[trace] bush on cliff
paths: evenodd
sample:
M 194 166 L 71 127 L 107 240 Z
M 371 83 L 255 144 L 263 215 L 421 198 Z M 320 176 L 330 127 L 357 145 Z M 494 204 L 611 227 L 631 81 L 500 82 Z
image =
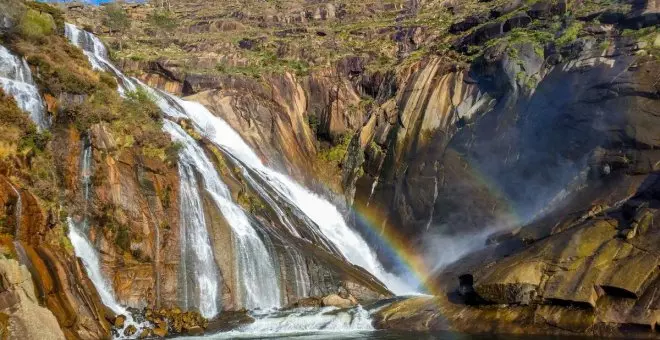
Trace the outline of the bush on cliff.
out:
M 71 45 L 64 37 L 56 35 L 43 36 L 38 42 L 26 38 L 20 34 L 15 34 L 11 38 L 12 49 L 26 58 L 29 64 L 37 70 L 34 75 L 35 80 L 43 92 L 49 93 L 56 97 L 63 93 L 72 94 L 90 94 L 98 90 L 101 85 L 99 73 L 92 70 L 86 57 L 79 49 Z
M 34 124 L 30 119 L 27 114 L 18 107 L 13 97 L 6 95 L 0 87 L 0 133 L 4 138 L 0 142 L 0 161 L 12 156 L 36 154 L 41 152 L 45 149 L 50 137 L 49 132 L 39 132 Z
M 28 9 L 22 17 L 18 26 L 18 32 L 23 38 L 38 41 L 53 33 L 55 27 L 55 23 L 52 17 L 48 14 L 39 12 L 33 9 Z

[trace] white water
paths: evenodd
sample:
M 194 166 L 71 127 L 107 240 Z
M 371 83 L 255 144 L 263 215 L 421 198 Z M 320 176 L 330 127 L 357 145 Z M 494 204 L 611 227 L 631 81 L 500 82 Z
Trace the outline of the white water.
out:
M 180 164 L 182 197 L 181 201 L 181 219 L 182 259 L 181 263 L 183 276 L 180 283 L 182 287 L 182 296 L 184 307 L 196 307 L 204 317 L 213 317 L 219 313 L 219 290 L 221 286 L 219 282 L 220 277 L 215 264 L 211 246 L 206 227 L 202 202 L 197 189 L 196 173 L 188 166 Z M 95 69 L 109 71 L 115 74 L 120 82 L 118 90 L 122 95 L 126 91 L 133 91 L 137 89 L 134 83 L 124 75 L 108 61 L 107 51 L 101 41 L 97 37 L 70 24 L 65 24 L 65 34 L 69 40 L 84 51 Z
M 236 238 L 237 265 L 239 273 L 237 286 L 241 288 L 241 296 L 246 309 L 279 307 L 281 299 L 277 273 L 271 257 L 266 247 L 252 226 L 249 219 L 243 210 L 232 201 L 230 192 L 219 176 L 213 164 L 206 156 L 204 152 L 194 139 L 189 136 L 181 127 L 169 121 L 165 121 L 164 129 L 172 136 L 174 140 L 182 144 L 183 148 L 180 153 L 180 160 L 179 164 L 182 182 L 189 182 L 181 190 L 183 197 L 182 202 L 188 200 L 189 207 L 182 207 L 182 215 L 188 211 L 190 215 L 198 216 L 194 223 L 186 223 L 186 228 L 197 228 L 197 241 L 190 243 L 203 250 L 204 254 L 199 254 L 197 261 L 204 263 L 209 261 L 206 271 L 211 271 L 215 267 L 212 250 L 208 241 L 208 251 L 202 239 L 207 237 L 203 207 L 196 188 L 195 173 L 199 173 L 204 182 L 203 186 L 229 223 Z
M 352 309 L 340 310 L 335 307 L 325 307 L 320 309 L 308 308 L 303 308 L 290 311 L 272 313 L 261 315 L 252 315 L 255 319 L 254 323 L 241 327 L 236 330 L 204 337 L 206 339 L 264 338 L 275 335 L 279 338 L 290 337 L 306 333 L 338 334 L 343 333 L 351 333 L 373 331 L 371 316 L 369 312 L 359 306 Z
M 75 255 L 83 261 L 88 276 L 94 285 L 104 305 L 111 309 L 115 313 L 126 317 L 124 328 L 118 331 L 120 335 L 119 338 L 137 338 L 141 330 L 151 326 L 148 322 L 142 323 L 138 323 L 134 321 L 132 314 L 117 301 L 112 286 L 105 278 L 101 270 L 101 264 L 96 250 L 86 236 L 79 229 L 78 225 L 68 218 L 69 233 L 68 236 L 74 248 Z M 137 331 L 132 337 L 123 337 L 124 330 L 131 325 L 137 327 Z
M 88 32 L 84 31 L 69 23 L 65 23 L 65 34 L 69 41 L 83 50 L 83 51 L 88 58 L 93 68 L 97 70 L 106 71 L 113 73 L 121 83 L 119 85 L 118 90 L 122 95 L 127 91 L 134 91 L 137 89 L 136 85 L 109 61 L 107 50 L 98 37 Z
M 75 253 L 82 261 L 86 269 L 87 274 L 94 285 L 104 305 L 108 307 L 118 315 L 124 315 L 126 318 L 123 329 L 119 330 L 119 338 L 123 338 L 123 331 L 130 325 L 135 326 L 138 330 L 131 338 L 137 337 L 142 329 L 148 327 L 150 323 L 139 323 L 135 322 L 131 313 L 116 300 L 113 287 L 105 278 L 101 269 L 101 264 L 96 250 L 86 235 L 89 228 L 87 210 L 89 203 L 91 188 L 92 164 L 92 149 L 91 145 L 87 139 L 83 140 L 80 167 L 80 179 L 83 191 L 84 207 L 84 215 L 80 223 L 76 223 L 70 218 L 67 219 L 69 230 L 68 236 L 74 248 Z
M 94 66 L 113 72 L 120 80 L 120 88 L 131 90 L 140 87 L 150 92 L 163 112 L 171 118 L 187 118 L 191 120 L 198 132 L 238 161 L 252 174 L 258 176 L 261 184 L 251 181 L 261 195 L 265 192 L 274 192 L 313 221 L 321 235 L 321 241 L 327 239 L 333 248 L 338 250 L 349 261 L 364 268 L 386 284 L 394 293 L 403 294 L 414 290 L 394 275 L 385 271 L 364 239 L 347 225 L 337 208 L 328 201 L 304 188 L 286 176 L 275 171 L 264 165 L 260 159 L 235 131 L 222 119 L 215 116 L 199 103 L 186 101 L 150 88 L 124 75 L 109 62 L 104 47 L 96 37 L 67 24 L 66 29 L 67 35 L 72 42 L 85 49 Z M 232 201 L 227 189 L 203 151 L 187 133 L 171 122 L 166 122 L 166 129 L 175 139 L 184 141 L 184 149 L 181 158 L 201 175 L 206 189 L 229 222 L 238 240 L 238 261 L 240 285 L 244 290 L 243 299 L 247 308 L 257 307 L 266 308 L 279 305 L 279 290 L 267 289 L 278 285 L 260 283 L 273 277 L 276 281 L 278 276 L 273 268 L 273 275 L 264 276 L 265 272 L 271 273 L 269 269 L 259 267 L 269 262 L 271 257 L 242 209 Z M 280 220 L 286 220 L 286 216 L 281 209 L 275 209 L 280 215 Z M 301 237 L 294 229 L 289 231 L 296 237 Z M 261 185 L 267 185 L 269 190 L 262 190 Z
M 406 294 L 415 291 L 398 277 L 385 271 L 364 239 L 356 232 L 349 227 L 335 206 L 328 201 L 304 188 L 286 176 L 275 171 L 264 165 L 260 159 L 235 131 L 222 119 L 214 115 L 199 103 L 187 101 L 171 96 L 168 100 L 159 100 L 158 104 L 165 113 L 175 118 L 187 118 L 194 122 L 196 129 L 213 143 L 227 152 L 256 174 L 275 191 L 284 197 L 311 219 L 320 229 L 322 233 L 351 263 L 361 266 L 386 284 L 389 289 L 398 294 Z M 174 100 L 182 110 L 178 110 L 169 103 Z
M 0 45 L 0 85 L 8 95 L 14 97 L 19 107 L 24 111 L 28 113 L 39 129 L 47 129 L 49 124 L 45 116 L 45 107 L 37 88 L 34 83 L 30 69 L 25 59 L 17 57 L 4 47 Z
M 114 295 L 114 291 L 112 287 L 106 280 L 101 270 L 101 264 L 95 249 L 85 235 L 80 231 L 78 226 L 69 217 L 68 221 L 69 231 L 69 237 L 73 245 L 77 257 L 81 258 L 91 281 L 93 282 L 100 296 L 103 303 L 115 313 L 124 315 L 128 314 L 127 310 L 116 301 Z
M 295 290 L 296 296 L 301 297 L 305 297 L 309 296 L 309 292 L 311 288 L 311 284 L 305 260 L 299 253 L 295 248 L 287 248 L 286 250 L 292 261 L 295 280 Z

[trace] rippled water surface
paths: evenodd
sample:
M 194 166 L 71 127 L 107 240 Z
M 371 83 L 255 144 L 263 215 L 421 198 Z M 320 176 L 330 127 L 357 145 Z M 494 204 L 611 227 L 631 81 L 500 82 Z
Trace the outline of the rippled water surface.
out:
M 284 339 L 307 340 L 317 340 L 334 339 L 341 340 L 356 339 L 379 340 L 483 340 L 490 339 L 513 340 L 546 340 L 563 339 L 576 340 L 597 339 L 592 337 L 554 336 L 535 336 L 501 335 L 488 334 L 480 335 L 473 335 L 451 332 L 412 332 L 390 331 L 362 331 L 358 332 L 317 332 L 295 333 L 280 333 L 275 335 L 253 334 L 224 334 L 208 335 L 203 337 L 187 338 L 192 340 L 231 339 Z

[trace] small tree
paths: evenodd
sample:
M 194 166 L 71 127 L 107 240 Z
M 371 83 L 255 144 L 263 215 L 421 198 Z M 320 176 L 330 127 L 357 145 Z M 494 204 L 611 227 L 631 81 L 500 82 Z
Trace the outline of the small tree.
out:
M 126 31 L 130 28 L 131 24 L 130 20 L 126 12 L 122 7 L 122 6 L 116 3 L 112 3 L 105 6 L 105 16 L 103 21 L 104 25 L 108 27 L 113 34 L 118 34 L 119 38 L 120 50 L 124 49 L 123 48 L 123 37 Z

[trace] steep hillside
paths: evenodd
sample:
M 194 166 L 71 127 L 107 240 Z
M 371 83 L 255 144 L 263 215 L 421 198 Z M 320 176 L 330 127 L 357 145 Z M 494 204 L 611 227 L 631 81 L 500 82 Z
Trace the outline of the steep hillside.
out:
M 293 2 L 216 3 L 171 1 L 166 9 L 148 5 L 125 6 L 132 25 L 117 32 L 102 24 L 108 10 L 70 6 L 67 15 L 79 24 L 100 33 L 116 51 L 113 55 L 124 67 L 152 85 L 199 100 L 230 123 L 268 161 L 313 185 L 319 182 L 345 196 L 349 205 L 374 209 L 387 216 L 382 230 L 395 229 L 414 239 L 428 232 L 450 234 L 481 231 L 484 226 L 504 226 L 529 222 L 570 184 L 579 186 L 577 177 L 607 149 L 637 148 L 653 131 L 630 132 L 629 124 L 651 129 L 641 108 L 656 103 L 657 6 L 655 1 L 453 1 Z M 612 78 L 621 76 L 640 80 L 627 87 Z M 607 91 L 626 92 L 626 96 L 612 95 Z

